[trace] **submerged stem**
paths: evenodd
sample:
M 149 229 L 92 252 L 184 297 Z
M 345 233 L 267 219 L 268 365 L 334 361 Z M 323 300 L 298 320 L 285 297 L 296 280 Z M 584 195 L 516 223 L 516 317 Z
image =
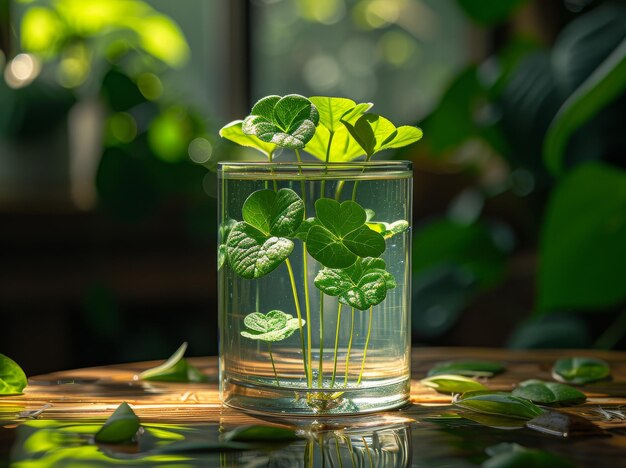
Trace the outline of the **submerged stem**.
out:
M 349 364 L 350 356 L 352 345 L 354 330 L 354 319 L 355 311 L 354 306 L 351 309 L 351 325 L 349 341 L 347 353 L 346 358 L 346 364 L 344 380 L 344 387 L 347 386 L 349 370 Z
M 274 192 L 278 192 L 278 188 L 276 180 L 272 177 L 273 186 Z M 268 156 L 269 162 L 272 163 L 273 161 L 273 154 L 271 151 Z M 272 176 L 274 175 L 274 170 L 272 166 L 270 169 Z M 267 181 L 266 184 L 266 188 L 268 188 L 267 185 Z
M 276 380 L 277 386 L 280 387 L 280 383 L 276 369 L 275 364 L 273 357 L 271 345 L 271 342 L 268 341 L 267 344 L 268 344 L 269 354 L 273 370 Z
M 336 331 L 334 351 L 333 369 L 331 381 L 330 387 L 334 387 L 337 367 L 338 353 L 339 334 L 341 319 L 342 303 L 339 301 L 338 306 L 337 320 Z
M 290 279 L 292 290 L 298 321 L 300 335 L 300 339 L 303 359 L 304 370 L 305 374 L 308 378 L 306 355 L 304 340 L 304 333 L 303 329 L 302 318 L 294 275 L 290 260 L 287 258 L 285 261 L 288 271 Z
M 357 382 L 357 386 L 361 383 L 365 365 L 367 352 L 369 344 L 371 334 L 372 324 L 373 306 L 370 306 L 369 319 L 368 329 L 367 333 L 366 342 L 364 348 L 363 357 L 360 371 L 359 376 Z
M 324 293 L 320 291 L 320 307 L 319 305 L 320 321 L 319 335 L 320 341 L 319 355 L 318 376 L 318 387 L 321 388 L 323 387 L 323 364 L 324 342 Z
M 310 307 L 308 281 L 308 258 L 307 254 L 306 243 L 303 243 L 302 249 L 303 273 L 303 279 L 305 302 L 305 306 L 306 320 L 309 325 L 307 328 L 307 356 L 306 354 L 308 372 L 307 375 L 307 379 L 308 387 L 312 387 L 312 339 Z M 306 207 L 307 203 L 306 186 L 305 181 L 301 179 L 301 194 L 304 207 L 304 219 L 306 219 Z M 295 149 L 296 156 L 299 163 L 302 163 L 302 161 L 299 150 Z M 298 166 L 298 173 L 302 175 L 302 169 Z
M 345 184 L 345 180 L 342 180 L 338 182 L 336 190 L 334 199 L 336 200 L 334 201 L 340 201 L 342 191 Z

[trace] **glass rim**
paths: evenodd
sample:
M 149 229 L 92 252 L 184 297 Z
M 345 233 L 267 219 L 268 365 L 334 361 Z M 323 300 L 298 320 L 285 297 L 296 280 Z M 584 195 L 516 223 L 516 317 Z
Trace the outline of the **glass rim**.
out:
M 285 179 L 296 180 L 305 179 L 310 180 L 321 179 L 342 179 L 363 178 L 367 179 L 390 178 L 411 178 L 413 174 L 411 161 L 393 160 L 395 161 L 341 162 L 330 163 L 318 162 L 232 162 L 222 161 L 218 163 L 218 178 L 267 179 Z

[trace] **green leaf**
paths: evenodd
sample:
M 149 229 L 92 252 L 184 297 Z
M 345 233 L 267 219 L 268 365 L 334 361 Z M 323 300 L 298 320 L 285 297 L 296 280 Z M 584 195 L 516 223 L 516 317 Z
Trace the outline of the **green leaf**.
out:
M 344 126 L 340 121 L 344 114 L 353 109 L 357 104 L 351 99 L 336 97 L 319 96 L 309 97 L 310 100 L 317 109 L 319 114 L 319 123 L 331 132 L 335 132 Z
M 287 428 L 270 426 L 252 425 L 242 426 L 224 434 L 224 439 L 228 441 L 247 442 L 264 442 L 271 443 L 288 442 L 299 439 L 294 430 Z
M 229 123 L 220 129 L 219 134 L 220 136 L 229 140 L 239 145 L 253 148 L 262 153 L 270 159 L 277 147 L 275 144 L 265 142 L 253 135 L 248 135 L 243 132 L 242 126 L 243 120 L 236 120 Z
M 338 296 L 340 302 L 361 310 L 365 310 L 372 306 L 377 305 L 385 299 L 388 290 L 396 287 L 395 279 L 386 269 L 384 260 L 377 258 L 367 258 L 358 260 L 348 268 L 340 269 L 323 268 L 317 275 L 314 281 L 317 288 L 326 294 L 332 296 Z
M 242 213 L 244 221 L 264 234 L 268 235 L 286 237 L 294 234 L 302 222 L 304 214 L 304 204 L 302 200 L 293 190 L 284 188 L 276 192 L 269 190 L 258 190 L 252 193 L 245 201 L 242 209 Z
M 307 249 L 310 255 L 323 265 L 330 268 L 345 268 L 353 264 L 360 257 L 379 257 L 384 251 L 386 246 L 383 236 L 370 229 L 365 225 L 366 211 L 354 201 L 346 201 L 340 204 L 334 200 L 326 198 L 317 199 L 315 204 L 317 219 L 320 224 L 310 227 L 307 238 Z
M 601 380 L 608 378 L 610 374 L 610 367 L 608 363 L 600 359 L 583 357 L 572 357 L 558 360 L 553 366 L 552 373 L 553 378 L 562 382 L 577 384 L 584 384 Z
M 298 229 L 295 234 L 295 238 L 296 237 L 304 242 L 307 242 L 309 232 L 312 227 L 316 225 L 320 225 L 319 221 L 315 218 L 311 217 L 303 221 Z
M 294 149 L 303 148 L 313 136 L 319 119 L 319 115 L 316 108 L 307 98 L 295 94 L 282 97 L 278 96 L 269 96 L 262 99 L 255 104 L 249 116 L 243 121 L 242 130 L 247 135 L 253 135 L 265 142 L 270 142 L 278 146 Z
M 519 419 L 529 420 L 543 413 L 543 410 L 531 402 L 522 398 L 516 397 L 504 392 L 498 392 L 496 393 L 485 393 L 463 397 L 455 402 L 454 405 L 471 411 L 502 416 Z
M 218 248 L 218 263 L 217 267 L 218 271 L 222 268 L 226 261 L 227 257 L 227 247 L 225 244 L 221 244 Z
M 241 331 L 241 335 L 246 338 L 268 342 L 282 341 L 292 335 L 299 327 L 300 320 L 290 315 L 278 310 L 273 310 L 264 315 L 258 312 L 254 312 L 248 315 L 244 319 L 244 325 L 249 329 L 245 331 Z M 302 320 L 302 326 L 306 322 Z
M 565 102 L 560 109 L 551 124 L 545 137 L 543 151 L 545 164 L 557 176 L 563 172 L 564 160 L 568 142 L 574 133 L 626 90 L 626 39 L 624 39 L 604 61 L 574 92 Z
M 604 308 L 619 304 L 626 298 L 626 224 L 626 172 L 612 167 L 597 163 L 591 163 L 578 167 L 565 177 L 553 193 L 549 202 L 541 235 L 538 301 L 540 312 L 571 308 L 580 309 Z
M 121 404 L 107 420 L 101 428 L 95 435 L 95 441 L 100 443 L 111 444 L 120 444 L 132 442 L 140 426 L 139 419 L 127 403 L 125 402 Z
M 541 381 L 542 380 L 531 379 L 520 383 L 513 391 L 512 395 L 527 399 L 535 403 L 541 404 L 562 406 L 579 404 L 586 400 L 585 394 L 570 386 L 558 383 Z
M 456 375 L 442 374 L 440 375 L 436 375 L 420 380 L 420 383 L 428 387 L 433 388 L 439 392 L 448 393 L 462 393 L 474 391 L 486 390 L 486 387 L 477 381 L 467 377 Z
M 27 385 L 27 378 L 24 372 L 18 364 L 4 354 L 0 354 L 0 395 L 8 395 L 21 394 L 24 389 Z
M 382 235 L 386 239 L 392 238 L 396 235 L 408 230 L 409 226 L 408 221 L 404 220 L 398 220 L 391 223 L 372 221 L 368 218 L 367 226 L 372 230 Z
M 239 276 L 248 279 L 259 278 L 269 273 L 279 266 L 292 252 L 294 245 L 291 240 L 275 236 L 269 237 L 257 229 L 244 222 L 239 222 L 232 230 L 226 242 L 229 265 Z
M 481 465 L 484 468 L 503 468 L 532 467 L 539 468 L 543 467 L 548 468 L 574 468 L 576 465 L 565 458 L 549 452 L 535 449 L 528 449 L 515 443 L 502 443 L 485 449 L 490 458 Z
M 411 126 L 401 126 L 396 129 L 397 132 L 393 139 L 382 145 L 379 150 L 383 150 L 395 148 L 399 148 L 407 146 L 421 140 L 423 136 L 423 132 L 420 128 Z
M 163 364 L 147 370 L 139 374 L 139 378 L 143 380 L 169 382 L 201 382 L 206 381 L 206 377 L 196 368 L 183 358 L 187 348 L 187 342 L 184 342 Z
M 381 149 L 384 144 L 389 143 L 393 140 L 397 133 L 397 129 L 390 121 L 383 117 L 372 113 L 368 113 L 361 116 L 354 125 L 346 121 L 342 121 L 350 133 L 363 149 L 366 154 L 368 159 L 374 154 Z
M 330 139 L 331 133 L 325 126 L 318 126 L 314 136 L 307 144 L 304 149 L 310 154 L 320 160 L 325 162 L 329 145 L 330 149 L 328 156 L 328 162 L 348 162 L 366 154 L 356 140 L 354 139 L 345 126 L 339 127 L 333 135 L 332 143 Z
M 503 21 L 510 17 L 526 0 L 483 0 L 479 1 L 473 0 L 457 0 L 459 5 L 471 19 L 481 25 L 488 26 L 494 25 Z
M 503 372 L 505 368 L 501 363 L 493 361 L 467 360 L 457 360 L 455 361 L 448 361 L 439 363 L 429 370 L 427 375 L 432 376 L 444 374 L 450 374 L 467 376 L 472 377 L 491 377 L 496 374 Z

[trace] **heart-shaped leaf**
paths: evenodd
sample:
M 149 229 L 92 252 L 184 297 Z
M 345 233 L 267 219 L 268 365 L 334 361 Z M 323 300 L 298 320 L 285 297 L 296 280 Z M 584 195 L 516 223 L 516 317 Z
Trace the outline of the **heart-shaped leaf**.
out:
M 294 245 L 292 241 L 288 239 L 274 236 L 269 237 L 255 228 L 244 222 L 239 222 L 231 232 L 226 243 L 229 264 L 236 274 L 247 279 L 259 278 L 269 273 L 279 266 L 292 252 Z
M 437 375 L 420 380 L 423 385 L 444 393 L 464 393 L 468 392 L 486 390 L 486 387 L 477 381 L 467 377 L 456 375 L 447 375 L 443 374 L 441 375 Z
M 358 259 L 351 267 L 343 269 L 335 269 L 325 268 L 320 271 L 314 280 L 316 287 L 326 294 L 332 296 L 338 296 L 340 302 L 360 310 L 365 310 L 374 305 L 378 304 L 384 300 L 388 290 L 396 287 L 395 279 L 386 269 L 384 260 L 377 258 Z
M 169 382 L 202 382 L 206 381 L 206 376 L 199 371 L 196 367 L 190 364 L 187 360 L 183 358 L 187 348 L 187 342 L 184 342 L 163 364 L 147 370 L 139 374 L 139 378 L 143 380 Z
M 236 120 L 225 125 L 219 132 L 220 136 L 240 145 L 253 148 L 262 153 L 269 158 L 271 158 L 278 145 L 262 141 L 254 135 L 248 135 L 244 133 L 242 128 L 243 120 Z
M 551 382 L 545 382 L 540 380 L 532 379 L 520 383 L 513 391 L 512 395 L 527 399 L 535 403 L 550 405 L 557 405 L 561 406 L 578 404 L 584 402 L 586 398 L 585 394 L 570 386 L 563 384 Z
M 299 327 L 300 320 L 290 315 L 278 310 L 273 310 L 265 314 L 258 312 L 254 312 L 248 315 L 244 319 L 244 325 L 249 329 L 241 332 L 241 335 L 246 338 L 268 342 L 282 341 L 292 335 Z M 302 326 L 306 322 L 302 320 Z
M 127 403 L 123 402 L 107 420 L 99 431 L 95 435 L 95 441 L 100 443 L 111 444 L 119 444 L 132 442 L 140 426 L 139 419 Z
M 242 210 L 244 221 L 236 224 L 232 229 L 226 241 L 227 258 L 231 267 L 239 276 L 249 279 L 262 277 L 275 269 L 288 257 L 293 249 L 293 242 L 286 238 L 295 235 L 303 221 L 304 211 L 304 204 L 301 198 L 291 189 L 281 189 L 277 192 L 265 189 L 253 192 L 245 201 Z
M 600 359 L 583 357 L 572 357 L 558 360 L 554 365 L 552 371 L 553 378 L 562 382 L 577 384 L 584 384 L 601 380 L 608 378 L 610 374 L 610 367 L 608 363 Z
M 245 135 L 253 135 L 265 142 L 272 143 L 278 146 L 294 149 L 303 148 L 313 136 L 319 120 L 319 115 L 315 106 L 305 97 L 293 94 L 282 97 L 278 96 L 269 96 L 262 99 L 255 104 L 249 116 L 243 121 L 242 128 Z
M 223 243 L 221 243 L 218 248 L 218 271 L 222 268 L 225 263 L 227 259 L 227 248 L 225 242 L 230 232 L 237 222 L 231 219 L 227 219 L 220 225 L 219 230 L 219 241 Z
M 302 222 L 304 213 L 304 204 L 301 198 L 291 189 L 281 189 L 277 192 L 265 189 L 253 192 L 245 201 L 242 210 L 243 220 L 266 235 L 280 236 L 285 237 L 292 236 L 296 231 Z
M 464 396 L 455 402 L 455 406 L 469 410 L 481 413 L 498 415 L 518 419 L 530 420 L 543 413 L 543 410 L 528 400 L 514 396 L 508 393 L 502 392 L 471 394 Z
M 307 238 L 307 249 L 310 255 L 326 267 L 333 268 L 345 268 L 353 264 L 360 257 L 378 257 L 385 251 L 385 242 L 383 236 L 366 227 L 366 211 L 354 201 L 346 201 L 340 204 L 334 200 L 322 197 L 315 202 L 316 218 L 320 224 L 311 226 Z
M 7 356 L 0 354 L 0 395 L 8 395 L 21 394 L 23 390 L 27 385 L 27 378 L 24 372 L 18 364 Z
M 429 370 L 427 375 L 430 376 L 442 374 L 450 374 L 467 376 L 472 377 L 491 377 L 496 374 L 502 372 L 505 368 L 501 363 L 492 361 L 468 360 L 457 360 L 455 361 L 448 361 L 439 363 Z

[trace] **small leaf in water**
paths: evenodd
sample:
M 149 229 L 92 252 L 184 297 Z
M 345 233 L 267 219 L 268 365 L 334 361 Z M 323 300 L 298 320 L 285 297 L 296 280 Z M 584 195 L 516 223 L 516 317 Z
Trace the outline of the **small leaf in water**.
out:
M 496 374 L 503 372 L 505 368 L 503 364 L 493 361 L 469 360 L 458 360 L 456 361 L 449 361 L 439 363 L 429 370 L 427 375 L 430 376 L 441 374 L 447 374 L 462 375 L 472 377 L 491 377 Z
M 531 402 L 522 398 L 516 397 L 504 392 L 496 392 L 492 393 L 484 393 L 464 396 L 453 404 L 461 408 L 481 413 L 498 415 L 508 417 L 529 420 L 543 413 L 543 410 Z
M 170 358 L 162 364 L 156 367 L 146 370 L 139 374 L 139 378 L 143 380 L 171 382 L 202 382 L 207 379 L 200 371 L 183 358 L 185 352 L 187 348 L 187 342 L 184 342 Z
M 386 269 L 385 261 L 379 258 L 359 258 L 354 264 L 347 268 L 341 269 L 324 268 L 317 275 L 314 281 L 316 287 L 326 294 L 332 296 L 338 296 L 340 302 L 360 310 L 364 310 L 383 301 L 387 295 L 387 291 L 396 287 L 395 279 Z
M 433 388 L 439 392 L 448 393 L 462 393 L 475 391 L 486 390 L 486 387 L 480 383 L 470 378 L 462 376 L 441 374 L 433 376 L 420 380 L 422 384 L 428 387 Z
M 113 413 L 95 435 L 95 441 L 100 443 L 113 444 L 120 444 L 132 442 L 140 426 L 139 419 L 127 403 L 123 402 Z
M 533 449 L 529 449 L 514 443 L 504 443 L 489 447 L 485 450 L 490 457 L 481 466 L 484 468 L 508 468 L 525 467 L 548 468 L 574 468 L 576 465 L 561 456 L 545 451 Z
M 576 384 L 584 384 L 601 380 L 608 378 L 610 374 L 610 368 L 608 363 L 600 359 L 583 357 L 572 357 L 558 360 L 554 365 L 552 372 L 553 377 L 557 380 L 562 382 Z
M 21 394 L 24 389 L 27 385 L 27 378 L 24 372 L 18 364 L 7 356 L 0 354 L 0 395 L 10 395 Z
M 542 414 L 526 422 L 526 427 L 539 432 L 553 436 L 565 438 L 574 435 L 602 435 L 604 431 L 587 419 L 577 415 L 555 411 L 547 411 Z
M 512 395 L 527 399 L 535 403 L 559 406 L 573 405 L 581 403 L 586 400 L 586 395 L 577 389 L 563 384 L 532 379 L 520 383 L 517 388 L 513 389 Z
M 254 425 L 250 425 L 248 426 L 241 426 L 225 434 L 223 438 L 227 441 L 246 442 L 289 442 L 299 438 L 294 430 L 281 427 Z
M 299 327 L 300 320 L 279 310 L 273 310 L 265 314 L 256 311 L 247 315 L 244 319 L 244 325 L 249 329 L 245 331 L 241 331 L 241 335 L 246 338 L 268 342 L 274 342 L 281 341 L 291 336 Z M 302 326 L 306 322 L 302 319 Z
M 354 264 L 358 257 L 379 257 L 386 249 L 385 241 L 381 234 L 374 232 L 366 226 L 367 213 L 358 203 L 351 201 L 346 201 L 341 204 L 330 198 L 320 198 L 315 203 L 316 216 L 319 223 L 309 229 L 307 237 L 307 250 L 312 257 L 328 268 L 346 268 Z

